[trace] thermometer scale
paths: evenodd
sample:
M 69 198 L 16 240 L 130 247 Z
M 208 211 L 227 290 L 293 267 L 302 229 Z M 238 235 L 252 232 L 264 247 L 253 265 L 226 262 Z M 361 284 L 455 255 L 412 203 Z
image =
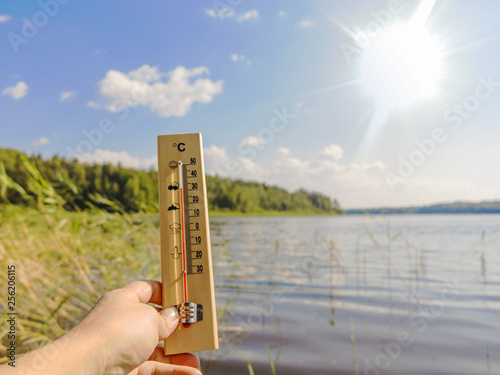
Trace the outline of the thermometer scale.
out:
M 161 249 L 163 297 L 163 308 L 174 306 L 179 310 L 180 323 L 174 333 L 165 341 L 164 350 L 166 355 L 188 352 L 218 349 L 217 327 L 209 229 L 201 133 L 164 135 L 158 137 L 158 146 Z

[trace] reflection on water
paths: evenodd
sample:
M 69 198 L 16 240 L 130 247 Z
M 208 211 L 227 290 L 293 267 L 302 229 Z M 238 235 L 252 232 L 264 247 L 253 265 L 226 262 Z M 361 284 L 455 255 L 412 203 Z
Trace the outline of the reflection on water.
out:
M 361 374 L 500 374 L 500 342 L 498 338 L 500 309 L 500 215 L 421 215 L 417 216 L 378 216 L 219 218 L 211 220 L 212 245 L 221 347 L 219 351 L 202 353 L 202 366 L 208 374 L 248 373 L 247 360 L 257 374 L 270 373 L 273 364 L 278 374 L 355 374 L 355 362 Z

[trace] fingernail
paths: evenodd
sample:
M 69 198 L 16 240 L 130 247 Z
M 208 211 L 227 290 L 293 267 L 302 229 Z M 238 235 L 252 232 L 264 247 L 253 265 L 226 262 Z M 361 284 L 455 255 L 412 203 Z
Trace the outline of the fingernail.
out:
M 170 308 L 165 309 L 160 312 L 161 315 L 165 317 L 170 321 L 174 323 L 177 323 L 179 319 L 179 314 L 176 308 L 172 307 L 168 307 Z

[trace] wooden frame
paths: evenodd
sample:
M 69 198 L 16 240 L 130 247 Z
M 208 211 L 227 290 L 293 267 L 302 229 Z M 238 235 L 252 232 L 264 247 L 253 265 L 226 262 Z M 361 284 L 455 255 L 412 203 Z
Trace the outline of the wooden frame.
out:
M 160 212 L 161 252 L 163 292 L 163 307 L 180 306 L 185 302 L 194 303 L 201 307 L 202 320 L 191 323 L 180 323 L 176 330 L 165 342 L 165 355 L 188 352 L 218 349 L 217 321 L 213 277 L 205 177 L 203 158 L 201 133 L 158 136 L 158 160 Z M 182 168 L 183 180 L 179 180 L 179 168 Z M 180 188 L 184 186 L 182 194 Z

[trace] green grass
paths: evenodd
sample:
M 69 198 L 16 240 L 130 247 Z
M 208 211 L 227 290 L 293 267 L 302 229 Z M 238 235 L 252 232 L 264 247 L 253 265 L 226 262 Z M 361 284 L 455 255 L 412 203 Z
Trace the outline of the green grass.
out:
M 271 372 L 272 375 L 276 375 L 276 372 L 274 362 L 272 359 L 272 357 L 269 348 L 267 348 L 268 359 L 269 361 Z
M 120 215 L 99 211 L 70 213 L 62 210 L 47 210 L 43 211 L 22 209 L 15 206 L 0 206 L 0 270 L 0 285 L 7 285 L 7 265 L 16 265 L 16 310 L 19 314 L 17 318 L 17 355 L 44 345 L 60 337 L 74 326 L 96 302 L 103 293 L 121 287 L 131 281 L 144 278 L 161 280 L 159 237 L 157 215 L 147 214 Z M 8 342 L 6 330 L 0 330 L 0 363 L 5 363 L 6 346 Z M 7 302 L 4 297 L 0 301 L 1 320 L 6 319 Z
M 247 366 L 249 373 L 249 375 L 254 375 L 254 371 L 251 363 L 249 359 L 247 357 Z

